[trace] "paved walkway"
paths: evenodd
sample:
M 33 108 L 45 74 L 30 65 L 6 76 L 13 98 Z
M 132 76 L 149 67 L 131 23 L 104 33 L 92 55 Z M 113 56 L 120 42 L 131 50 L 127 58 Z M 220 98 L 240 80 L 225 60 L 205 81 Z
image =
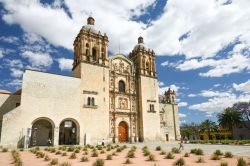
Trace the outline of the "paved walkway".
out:
M 191 149 L 195 148 L 199 148 L 203 150 L 205 152 L 203 153 L 208 153 L 210 154 L 214 152 L 214 151 L 218 149 L 222 151 L 223 152 L 229 151 L 233 153 L 234 155 L 245 156 L 250 156 L 250 146 L 238 145 L 219 145 L 201 144 L 184 144 L 184 151 L 190 152 Z M 165 143 L 144 143 L 128 144 L 126 145 L 131 146 L 135 145 L 138 147 L 142 147 L 146 145 L 147 146 L 151 149 L 155 149 L 156 146 L 160 146 L 164 149 L 169 150 L 174 147 L 179 147 L 179 146 L 178 142 L 169 142 Z

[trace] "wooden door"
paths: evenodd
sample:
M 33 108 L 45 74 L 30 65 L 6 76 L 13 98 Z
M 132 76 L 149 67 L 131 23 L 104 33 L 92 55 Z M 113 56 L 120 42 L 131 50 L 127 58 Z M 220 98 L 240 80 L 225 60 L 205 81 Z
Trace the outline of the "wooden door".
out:
M 169 141 L 169 136 L 170 135 L 166 134 L 166 141 Z
M 128 128 L 126 123 L 125 122 L 121 122 L 119 125 L 118 129 L 118 133 L 119 137 L 118 138 L 119 142 L 127 142 L 128 140 Z

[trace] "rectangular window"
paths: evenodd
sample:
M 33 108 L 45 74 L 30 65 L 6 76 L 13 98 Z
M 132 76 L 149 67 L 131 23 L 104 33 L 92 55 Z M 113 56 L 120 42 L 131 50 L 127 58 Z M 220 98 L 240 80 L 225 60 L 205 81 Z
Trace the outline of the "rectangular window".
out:
M 150 112 L 155 112 L 154 109 L 154 104 L 150 104 Z

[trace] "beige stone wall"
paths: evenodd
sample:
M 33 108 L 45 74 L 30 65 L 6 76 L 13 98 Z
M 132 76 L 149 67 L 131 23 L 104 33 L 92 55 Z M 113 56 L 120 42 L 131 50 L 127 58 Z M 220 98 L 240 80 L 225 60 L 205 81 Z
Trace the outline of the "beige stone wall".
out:
M 140 108 L 142 113 L 141 118 L 141 125 L 142 129 L 141 134 L 143 134 L 144 141 L 158 141 L 162 140 L 162 137 L 160 133 L 160 122 L 159 109 L 158 90 L 158 83 L 157 79 L 151 77 L 141 76 L 140 77 L 140 84 L 139 82 L 140 93 L 139 98 L 140 96 Z M 154 104 L 154 108 L 155 112 L 149 112 L 149 106 L 150 104 Z
M 8 94 L 0 94 L 0 142 L 1 140 L 1 135 L 2 127 L 2 123 L 3 115 L 7 113 L 16 108 L 16 104 L 19 103 L 20 103 L 20 95 Z
M 82 116 L 80 116 L 82 123 L 81 127 L 84 135 L 91 141 L 87 143 L 96 143 L 104 138 L 107 142 L 112 140 L 108 140 L 109 136 L 109 79 L 109 68 L 90 64 L 86 63 L 81 63 L 81 83 L 80 88 L 81 94 L 80 96 L 81 100 L 80 104 L 81 108 Z M 88 97 L 92 97 L 95 98 L 95 107 L 88 107 L 86 102 Z
M 166 104 L 160 103 L 160 109 L 161 111 L 164 110 L 163 117 L 164 123 L 161 124 L 161 132 L 164 138 L 165 138 L 166 141 L 166 134 L 168 134 L 169 140 L 172 141 L 180 138 L 180 134 L 179 119 L 178 105 L 176 104 Z
M 82 122 L 81 117 L 83 115 L 80 109 L 80 79 L 76 78 L 69 77 L 57 75 L 34 71 L 26 70 L 23 77 L 21 106 L 18 107 L 10 112 L 6 113 L 3 118 L 2 138 L 1 143 L 3 145 L 9 145 L 16 146 L 18 141 L 23 135 L 23 131 L 27 129 L 32 127 L 33 122 L 37 119 L 42 117 L 50 119 L 55 124 L 54 143 L 55 145 L 58 144 L 59 130 L 60 123 L 66 118 L 70 118 L 75 119 L 82 127 Z M 80 133 L 80 143 L 82 143 L 84 138 L 82 137 L 83 133 Z

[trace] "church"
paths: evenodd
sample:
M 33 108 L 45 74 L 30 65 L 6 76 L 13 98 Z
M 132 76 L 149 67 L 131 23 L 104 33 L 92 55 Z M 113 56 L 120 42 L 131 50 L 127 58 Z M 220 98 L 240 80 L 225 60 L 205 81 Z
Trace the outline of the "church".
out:
M 89 17 L 86 25 L 82 27 L 74 41 L 74 59 L 72 67 L 72 76 L 68 76 L 27 69 L 24 71 L 21 89 L 13 93 L 5 90 L 0 90 L 0 146 L 25 147 L 47 145 L 49 138 L 54 146 L 63 145 L 73 145 L 96 144 L 103 141 L 110 143 L 128 142 L 132 143 L 137 142 L 153 142 L 177 140 L 180 136 L 178 107 L 176 101 L 175 91 L 169 89 L 163 96 L 159 97 L 158 90 L 158 83 L 155 60 L 155 52 L 145 46 L 143 37 L 138 37 L 138 42 L 127 56 L 122 54 L 108 55 L 108 36 L 95 28 L 95 21 L 93 17 Z

